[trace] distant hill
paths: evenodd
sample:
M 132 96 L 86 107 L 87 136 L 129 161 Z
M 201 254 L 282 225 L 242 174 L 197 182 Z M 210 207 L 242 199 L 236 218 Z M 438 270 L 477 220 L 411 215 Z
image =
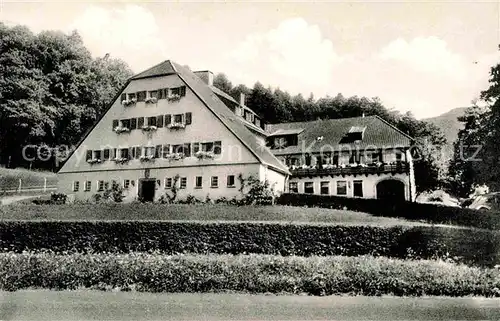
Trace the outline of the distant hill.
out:
M 458 136 L 458 132 L 463 128 L 463 123 L 459 122 L 457 118 L 464 115 L 467 107 L 463 107 L 459 108 L 455 108 L 441 115 L 435 117 L 422 119 L 429 122 L 435 125 L 440 128 L 443 132 L 445 136 L 448 141 L 448 144 L 452 145 Z

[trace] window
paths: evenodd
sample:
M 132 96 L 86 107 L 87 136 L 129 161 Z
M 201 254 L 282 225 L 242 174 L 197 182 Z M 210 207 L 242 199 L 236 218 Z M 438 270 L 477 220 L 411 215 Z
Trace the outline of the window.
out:
M 129 179 L 125 179 L 123 183 L 123 187 L 124 189 L 128 189 L 130 185 L 130 181 Z
M 136 99 L 136 93 L 130 93 L 129 92 L 128 97 L 129 100 Z
M 140 91 L 142 92 L 138 92 L 137 95 L 137 101 L 140 102 L 145 101 L 146 97 L 146 91 Z
M 156 122 L 157 118 L 154 116 L 150 117 L 148 117 L 147 120 L 147 125 L 150 126 L 156 126 Z
M 196 154 L 199 150 L 200 152 L 200 143 L 195 142 L 194 144 L 193 142 L 193 153 Z
M 314 183 L 312 182 L 305 182 L 304 185 L 304 193 L 310 194 L 314 194 Z
M 172 118 L 170 114 L 166 114 L 165 117 L 165 126 L 168 126 L 166 125 L 171 124 L 172 120 Z
M 165 188 L 172 188 L 172 178 L 169 177 L 165 179 Z
M 187 178 L 185 177 L 181 177 L 180 180 L 180 189 L 185 189 L 187 186 Z
M 99 192 L 104 191 L 104 181 L 100 180 L 98 181 L 97 182 L 97 191 Z
M 214 154 L 219 155 L 221 154 L 221 141 L 218 141 L 214 142 L 214 145 L 213 150 Z
M 197 176 L 195 179 L 195 188 L 202 188 L 202 176 Z
M 110 158 L 110 149 L 104 149 L 103 154 L 104 160 L 109 160 Z
M 170 153 L 170 144 L 167 144 L 163 145 L 163 157 L 166 158 Z
M 401 162 L 402 160 L 402 152 L 398 150 L 397 152 L 396 150 L 396 160 L 397 162 Z
M 79 181 L 74 181 L 73 184 L 73 192 L 78 192 L 79 190 Z
M 174 115 L 174 123 L 182 123 L 183 121 L 183 114 L 178 114 Z
M 192 113 L 190 112 L 188 113 L 186 113 L 185 116 L 185 124 L 188 125 L 192 124 Z
M 155 156 L 153 157 L 157 158 L 161 158 L 162 156 L 162 145 L 156 145 L 155 148 Z
M 101 150 L 97 150 L 95 151 L 94 152 L 94 159 L 101 160 L 102 160 L 102 152 Z
M 235 176 L 233 175 L 228 175 L 227 178 L 227 187 L 235 187 Z
M 337 181 L 337 195 L 347 195 L 347 182 L 345 181 Z
M 115 130 L 113 129 L 119 126 L 119 120 L 116 119 L 112 121 L 112 129 Z
M 217 188 L 218 186 L 218 176 L 212 176 L 211 179 L 211 187 L 213 188 Z
M 213 150 L 214 144 L 213 142 L 209 142 L 207 143 L 202 143 L 201 146 L 201 150 L 205 152 L 212 152 Z
M 138 125 L 137 127 L 137 118 L 132 118 L 130 124 L 130 128 L 131 130 L 136 129 L 137 129 Z
M 121 149 L 120 150 L 120 156 L 121 158 L 130 159 L 129 149 L 127 148 L 123 148 Z
M 143 155 L 147 157 L 154 157 L 155 153 L 155 147 L 151 146 L 147 146 L 143 148 L 145 149 L 144 150 Z
M 184 153 L 184 154 L 186 157 L 190 157 L 191 155 L 191 144 L 187 143 L 186 144 L 185 143 L 183 147 Z
M 157 98 L 158 96 L 158 91 L 156 90 L 152 91 L 148 91 L 150 92 L 148 93 L 150 98 Z
M 121 96 L 121 101 L 126 100 L 127 96 L 127 94 L 126 93 L 122 93 Z
M 323 195 L 327 195 L 331 194 L 329 192 L 329 183 L 328 181 L 324 181 L 320 183 L 320 193 Z
M 363 197 L 363 182 L 360 180 L 355 180 L 353 183 L 353 195 L 356 197 Z
M 130 129 L 131 125 L 131 120 L 129 119 L 125 119 L 120 121 L 121 123 L 121 127 Z
M 157 91 L 158 95 L 158 99 L 164 99 L 166 98 L 166 94 L 165 93 L 166 89 L 158 89 Z
M 131 159 L 138 159 L 140 157 L 141 153 L 141 147 L 137 146 L 131 148 Z
M 286 138 L 284 137 L 278 137 L 274 139 L 274 148 L 279 149 L 287 147 Z
M 298 182 L 289 182 L 289 192 L 292 193 L 298 193 Z
M 171 88 L 170 90 L 170 94 L 173 95 L 177 95 L 181 96 L 181 97 L 186 95 L 186 87 L 184 86 L 180 86 L 182 87 Z
M 87 192 L 91 191 L 91 181 L 87 181 L 85 182 L 84 191 Z
M 176 153 L 184 153 L 184 145 L 180 144 L 175 144 L 177 145 L 173 145 L 173 151 L 171 152 Z

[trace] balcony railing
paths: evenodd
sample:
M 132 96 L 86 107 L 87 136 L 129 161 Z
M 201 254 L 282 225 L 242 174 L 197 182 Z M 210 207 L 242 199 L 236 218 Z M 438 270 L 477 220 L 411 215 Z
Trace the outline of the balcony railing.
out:
M 338 166 L 334 167 L 323 166 L 322 168 L 315 167 L 309 168 L 304 168 L 300 167 L 294 168 L 290 168 L 292 176 L 300 177 L 315 176 L 326 176 L 333 175 L 337 176 L 350 175 L 362 175 L 390 173 L 408 173 L 409 169 L 408 163 L 404 162 L 400 162 L 396 163 L 387 164 L 375 165 L 377 164 L 369 165 L 363 165 L 351 166 L 347 165 L 343 167 Z

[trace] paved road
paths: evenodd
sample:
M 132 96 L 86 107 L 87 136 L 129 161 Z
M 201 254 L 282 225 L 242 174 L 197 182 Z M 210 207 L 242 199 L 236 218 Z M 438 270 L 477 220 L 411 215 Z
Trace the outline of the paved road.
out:
M 16 292 L 0 292 L 0 320 L 7 320 L 483 320 L 487 319 L 496 320 L 500 318 L 500 300 L 480 298 L 403 298 L 381 297 L 343 297 L 339 296 L 321 297 L 226 294 L 164 294 L 82 291 L 20 291 Z

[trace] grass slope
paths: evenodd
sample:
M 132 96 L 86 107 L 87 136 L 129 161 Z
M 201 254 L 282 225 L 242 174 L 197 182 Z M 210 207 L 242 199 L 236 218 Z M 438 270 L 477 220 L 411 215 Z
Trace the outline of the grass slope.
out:
M 139 220 L 200 221 L 269 221 L 308 223 L 360 224 L 382 226 L 405 225 L 412 226 L 425 224 L 401 219 L 372 216 L 365 213 L 350 211 L 319 208 L 312 208 L 285 206 L 254 206 L 202 205 L 190 205 L 174 204 L 170 205 L 137 203 L 129 204 L 121 204 L 112 203 L 108 204 L 83 204 L 49 205 L 14 204 L 0 207 L 0 219 L 9 220 L 76 220 L 80 221 L 93 220 Z
M 23 180 L 22 181 L 22 186 L 27 187 L 34 186 L 39 187 L 43 187 L 44 183 L 44 178 L 47 178 L 47 185 L 52 186 L 57 184 L 57 176 L 55 173 L 42 171 L 35 171 L 24 169 L 9 169 L 0 167 L 0 192 L 4 190 L 17 189 L 19 185 L 19 179 Z

